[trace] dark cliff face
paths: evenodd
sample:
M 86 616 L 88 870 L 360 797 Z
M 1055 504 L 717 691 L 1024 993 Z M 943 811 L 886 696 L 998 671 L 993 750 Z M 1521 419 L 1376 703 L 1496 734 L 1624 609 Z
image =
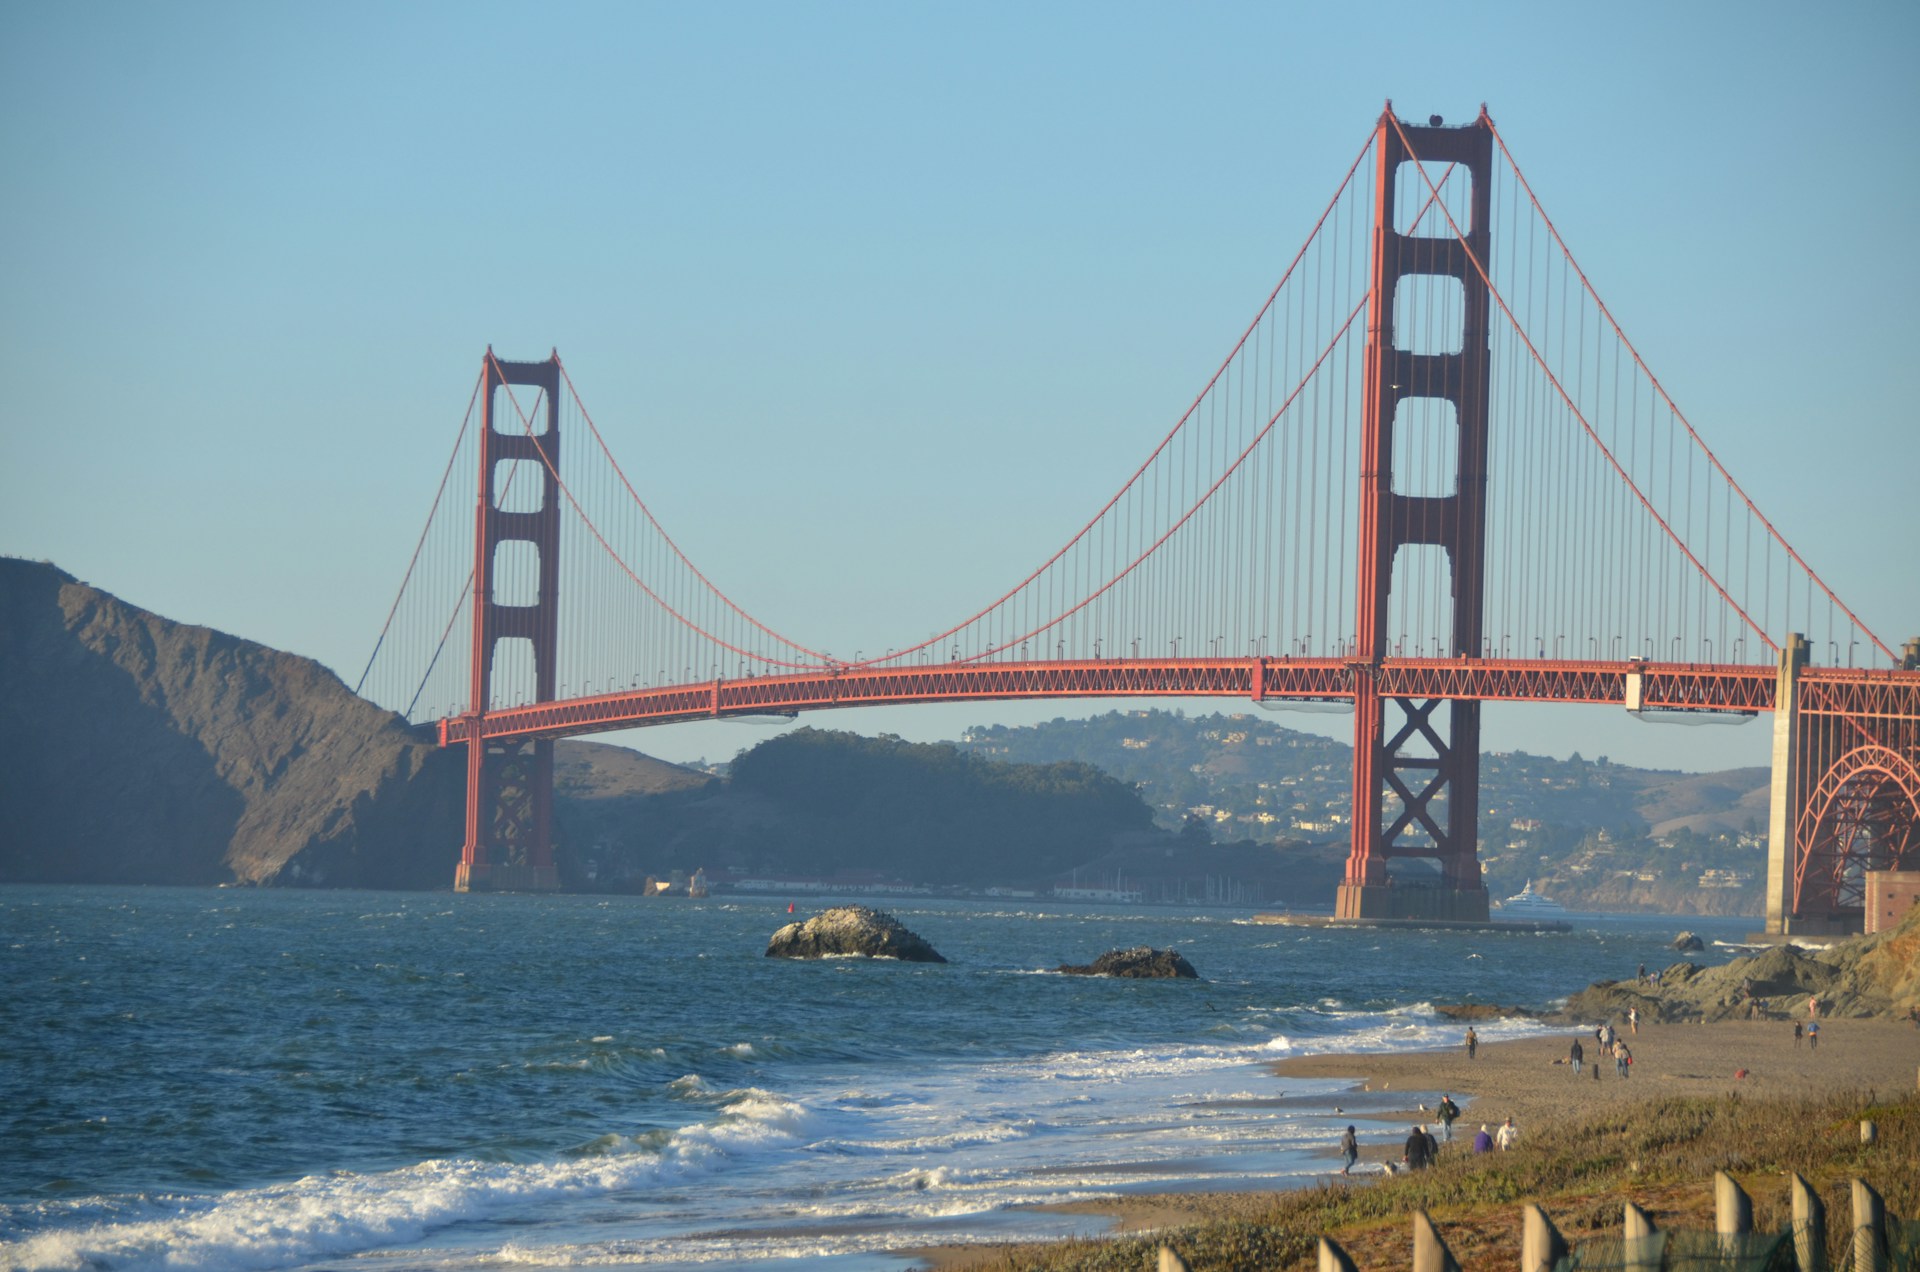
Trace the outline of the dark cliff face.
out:
M 360 699 L 320 664 L 212 630 L 168 621 L 73 579 L 50 565 L 0 558 L 0 877 L 12 881 L 291 884 L 407 888 L 448 886 L 461 839 L 463 769 L 458 751 L 443 752 L 396 716 Z

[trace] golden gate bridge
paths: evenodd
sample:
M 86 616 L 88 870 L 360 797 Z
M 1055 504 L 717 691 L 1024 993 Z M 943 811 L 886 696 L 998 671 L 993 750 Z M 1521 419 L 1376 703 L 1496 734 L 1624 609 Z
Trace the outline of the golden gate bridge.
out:
M 437 720 L 441 745 L 467 748 L 467 824 L 456 888 L 554 888 L 553 739 L 644 725 L 855 706 L 1021 698 L 1205 697 L 1350 703 L 1355 717 L 1352 844 L 1336 915 L 1353 920 L 1486 921 L 1489 907 L 1476 854 L 1481 703 L 1489 701 L 1587 702 L 1642 712 L 1774 713 L 1767 921 L 1780 934 L 1857 928 L 1871 872 L 1920 867 L 1920 641 L 1895 650 L 1835 594 L 1728 473 L 1626 335 L 1563 240 L 1485 109 L 1466 127 L 1401 122 L 1388 105 L 1296 255 L 1217 370 L 1129 478 L 1073 535 L 1004 593 L 948 627 L 870 658 L 839 659 L 790 637 L 737 604 L 674 542 L 622 469 L 558 355 L 526 363 L 486 355 L 433 507 L 359 688 L 414 721 Z M 1441 887 L 1397 886 L 1389 870 L 1396 857 L 1437 863 Z

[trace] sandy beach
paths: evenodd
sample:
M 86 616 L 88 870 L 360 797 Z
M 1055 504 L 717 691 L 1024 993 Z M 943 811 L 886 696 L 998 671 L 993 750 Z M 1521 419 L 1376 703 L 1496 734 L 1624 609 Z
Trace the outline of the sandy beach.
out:
M 1625 1037 L 1634 1059 L 1628 1079 L 1618 1078 L 1610 1058 L 1595 1079 L 1591 1059 L 1599 1049 L 1591 1031 L 1569 1027 L 1546 1036 L 1482 1044 L 1471 1061 L 1463 1045 L 1442 1051 L 1314 1055 L 1272 1061 L 1275 1078 L 1347 1078 L 1357 1096 L 1347 1114 L 1364 1131 L 1390 1126 L 1398 1132 L 1388 1144 L 1365 1145 L 1359 1172 L 1400 1154 L 1399 1144 L 1414 1122 L 1426 1123 L 1439 1135 L 1431 1110 L 1442 1094 L 1451 1094 L 1464 1110 L 1448 1152 L 1463 1152 L 1482 1123 L 1492 1129 L 1511 1116 L 1523 1137 L 1550 1124 L 1669 1096 L 1740 1095 L 1754 1100 L 1845 1091 L 1910 1092 L 1920 1081 L 1920 1030 L 1907 1022 L 1884 1019 L 1822 1020 L 1818 1047 L 1795 1043 L 1791 1021 L 1647 1025 Z M 1109 1216 L 1117 1234 L 1259 1211 L 1259 1194 L 1241 1193 L 1114 1197 L 1061 1208 Z M 992 1248 L 952 1247 L 909 1251 L 920 1267 L 962 1268 L 994 1258 Z M 1578 1078 L 1565 1060 L 1576 1036 L 1590 1059 Z M 1332 1142 L 1327 1147 L 1330 1174 L 1338 1157 Z
M 1443 1052 L 1308 1056 L 1276 1060 L 1271 1067 L 1280 1077 L 1355 1077 L 1355 1087 L 1373 1095 L 1388 1091 L 1406 1092 L 1408 1098 L 1390 1118 L 1394 1123 L 1433 1122 L 1418 1106 L 1432 1107 L 1441 1094 L 1451 1094 L 1464 1110 L 1454 1132 L 1470 1141 L 1482 1122 L 1492 1129 L 1511 1115 L 1520 1131 L 1614 1106 L 1668 1096 L 1739 1093 L 1756 1099 L 1846 1089 L 1911 1090 L 1920 1079 L 1920 1028 L 1886 1019 L 1822 1020 L 1818 1048 L 1794 1042 L 1791 1022 L 1642 1025 L 1638 1033 L 1624 1035 L 1633 1057 L 1628 1080 L 1618 1078 L 1610 1058 L 1593 1077 L 1598 1046 L 1590 1030 L 1566 1029 L 1551 1036 L 1482 1044 L 1471 1061 L 1463 1045 Z M 1570 1044 L 1578 1036 L 1587 1054 L 1585 1072 L 1576 1078 L 1566 1061 Z M 1387 1153 L 1377 1148 L 1362 1160 L 1381 1160 Z M 1388 1115 L 1368 1113 L 1376 1123 Z

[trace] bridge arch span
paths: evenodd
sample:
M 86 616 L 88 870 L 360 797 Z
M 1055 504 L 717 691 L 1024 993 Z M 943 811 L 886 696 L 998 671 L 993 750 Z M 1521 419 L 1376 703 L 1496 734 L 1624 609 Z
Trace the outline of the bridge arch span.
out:
M 1803 847 L 1796 865 L 1794 884 L 1794 913 L 1802 915 L 1825 913 L 1836 917 L 1861 910 L 1865 901 L 1865 873 L 1869 870 L 1911 868 L 1920 861 L 1920 771 L 1912 759 L 1888 747 L 1871 742 L 1854 748 L 1837 757 L 1823 772 L 1801 812 L 1796 837 Z

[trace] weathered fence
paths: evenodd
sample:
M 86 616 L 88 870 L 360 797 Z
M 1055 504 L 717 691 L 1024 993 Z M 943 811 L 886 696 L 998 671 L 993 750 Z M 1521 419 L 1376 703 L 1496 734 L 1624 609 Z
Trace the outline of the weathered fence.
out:
M 1789 1176 L 1790 1227 L 1780 1232 L 1754 1232 L 1750 1195 L 1726 1172 L 1716 1172 L 1713 1182 L 1716 1220 L 1714 1231 L 1662 1231 L 1639 1206 L 1624 1202 L 1621 1235 L 1568 1243 L 1539 1205 L 1524 1207 L 1520 1272 L 1913 1272 L 1920 1267 L 1920 1219 L 1904 1222 L 1889 1216 L 1879 1193 L 1862 1179 L 1851 1181 L 1852 1237 L 1839 1264 L 1828 1262 L 1826 1205 L 1800 1175 Z M 1411 1260 L 1393 1265 L 1419 1272 L 1460 1272 L 1460 1267 L 1435 1223 L 1423 1210 L 1413 1212 Z M 1321 1236 L 1318 1245 L 1318 1272 L 1359 1272 L 1356 1263 L 1334 1240 Z M 1169 1245 L 1158 1251 L 1158 1272 L 1187 1272 L 1187 1265 Z

